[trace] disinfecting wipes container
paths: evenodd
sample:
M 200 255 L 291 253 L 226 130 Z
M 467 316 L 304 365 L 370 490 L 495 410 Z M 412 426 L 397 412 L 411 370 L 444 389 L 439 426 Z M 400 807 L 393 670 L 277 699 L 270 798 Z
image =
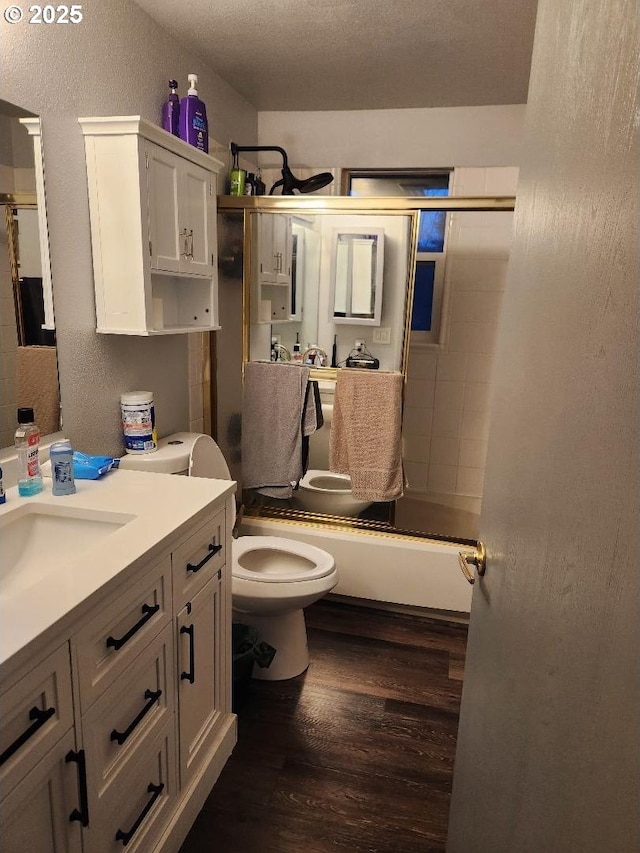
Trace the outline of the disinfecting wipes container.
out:
M 155 416 L 153 396 L 152 392 L 141 391 L 125 393 L 120 397 L 122 420 L 122 424 L 126 453 L 149 453 L 157 450 L 157 433 L 155 423 Z

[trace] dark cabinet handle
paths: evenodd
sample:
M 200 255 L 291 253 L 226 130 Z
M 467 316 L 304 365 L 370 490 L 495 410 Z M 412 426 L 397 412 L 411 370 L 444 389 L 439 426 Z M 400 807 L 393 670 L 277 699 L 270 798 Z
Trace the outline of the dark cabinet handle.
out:
M 180 679 L 183 680 L 188 680 L 192 685 L 195 680 L 194 640 L 194 625 L 187 626 L 182 626 L 180 629 L 180 634 L 189 634 L 189 670 L 181 672 Z
M 144 698 L 148 701 L 124 732 L 120 732 L 114 729 L 110 732 L 110 741 L 116 741 L 118 745 L 123 745 L 136 728 L 153 706 L 159 699 L 162 694 L 162 690 L 152 691 L 148 688 L 144 694 Z
M 80 808 L 75 808 L 70 814 L 69 818 L 70 822 L 79 821 L 83 827 L 87 827 L 89 823 L 87 784 L 85 750 L 74 751 L 70 750 L 64 758 L 67 763 L 73 762 L 78 764 L 78 786 L 79 792 Z
M 213 542 L 208 545 L 208 552 L 204 558 L 196 565 L 189 563 L 186 566 L 186 571 L 194 573 L 198 572 L 208 561 L 222 550 L 222 544 L 217 545 Z
M 12 742 L 0 756 L 0 767 L 21 747 L 55 714 L 55 708 L 51 707 L 43 711 L 35 705 L 29 712 L 29 719 L 34 721 L 16 740 Z
M 145 604 L 141 608 L 143 615 L 141 619 L 120 638 L 116 638 L 109 636 L 106 641 L 107 647 L 119 650 L 123 646 L 151 619 L 154 614 L 158 612 L 160 608 L 160 603 L 153 606 Z
M 149 783 L 147 790 L 152 796 L 144 807 L 142 811 L 132 826 L 130 830 L 126 831 L 118 829 L 115 835 L 116 841 L 121 841 L 124 848 L 128 845 L 142 823 L 151 809 L 164 788 L 164 782 L 157 785 Z

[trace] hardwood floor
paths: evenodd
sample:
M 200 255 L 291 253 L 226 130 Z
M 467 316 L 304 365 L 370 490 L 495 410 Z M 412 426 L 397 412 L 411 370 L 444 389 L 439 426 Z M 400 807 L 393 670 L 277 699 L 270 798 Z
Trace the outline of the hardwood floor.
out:
M 466 639 L 466 627 L 323 600 L 306 611 L 311 664 L 307 673 L 284 683 L 252 680 L 247 700 L 239 713 L 239 742 L 179 853 L 378 853 L 443 853 L 445 846 Z

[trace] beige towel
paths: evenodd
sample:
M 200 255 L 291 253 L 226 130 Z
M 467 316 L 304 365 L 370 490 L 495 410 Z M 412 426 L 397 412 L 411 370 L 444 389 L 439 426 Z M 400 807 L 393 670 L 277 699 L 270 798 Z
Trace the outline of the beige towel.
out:
M 242 457 L 243 487 L 257 489 L 261 494 L 278 498 L 291 498 L 294 487 L 302 477 L 302 419 L 309 375 L 309 367 L 277 363 L 249 362 L 245 368 L 241 437 Z
M 17 377 L 17 407 L 29 407 L 34 409 L 34 418 L 43 436 L 60 430 L 60 407 L 56 348 L 44 346 L 17 347 L 16 373 Z
M 338 372 L 330 436 L 330 469 L 335 472 L 348 474 L 352 482 L 352 493 L 356 499 L 376 501 L 389 501 L 401 496 L 403 492 L 403 478 L 401 452 L 402 393 L 403 377 L 398 373 L 380 373 L 370 370 L 343 369 Z

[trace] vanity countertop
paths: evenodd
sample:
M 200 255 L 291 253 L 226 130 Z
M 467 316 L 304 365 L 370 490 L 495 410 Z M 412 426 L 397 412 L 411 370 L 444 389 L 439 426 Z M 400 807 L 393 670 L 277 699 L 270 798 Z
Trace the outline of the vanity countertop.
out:
M 52 532 L 47 552 L 54 562 L 58 540 L 54 513 L 90 518 L 119 518 L 121 525 L 98 541 L 83 545 L 76 556 L 68 539 L 74 535 L 62 533 L 65 551 L 72 554 L 32 582 L 24 579 L 5 580 L 15 564 L 4 546 L 0 543 L 0 663 L 3 675 L 18 664 L 29 644 L 56 635 L 83 610 L 110 588 L 126 582 L 129 574 L 167 552 L 171 542 L 183 533 L 204 523 L 214 502 L 232 496 L 237 485 L 232 481 L 188 477 L 126 470 L 115 470 L 96 481 L 76 480 L 77 494 L 65 496 L 52 496 L 51 481 L 46 479 L 44 492 L 29 498 L 19 497 L 16 487 L 7 490 L 7 502 L 0 506 L 0 540 L 3 526 L 10 524 L 22 507 L 33 513 L 45 513 Z

